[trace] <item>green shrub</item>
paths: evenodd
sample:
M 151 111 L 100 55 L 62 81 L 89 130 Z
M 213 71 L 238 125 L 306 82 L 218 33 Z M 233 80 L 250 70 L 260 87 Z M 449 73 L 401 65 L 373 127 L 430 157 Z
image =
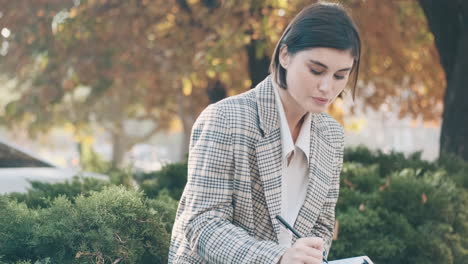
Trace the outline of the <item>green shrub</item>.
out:
M 349 208 L 347 211 L 339 213 L 337 217 L 339 224 L 338 240 L 334 241 L 330 253 L 329 259 L 345 258 L 352 256 L 368 255 L 376 263 L 404 263 L 407 240 L 413 236 L 413 231 L 411 227 L 404 216 L 389 212 L 383 209 L 375 209 L 367 208 L 360 210 L 356 208 Z
M 330 259 L 345 257 L 352 255 L 369 255 L 376 263 L 462 263 L 466 260 L 468 249 L 468 191 L 456 184 L 448 172 L 433 164 L 416 161 L 406 168 L 398 169 L 396 165 L 391 169 L 386 168 L 385 175 L 381 174 L 378 163 L 373 164 L 366 159 L 362 164 L 350 163 L 345 163 L 342 174 L 340 196 L 337 206 L 337 218 L 339 222 L 338 239 L 334 244 L 330 253 Z M 386 159 L 393 160 L 388 157 L 378 157 L 379 163 Z M 370 159 L 366 152 L 360 150 L 362 156 Z M 457 169 L 449 173 L 460 173 Z
M 35 211 L 30 209 L 24 204 L 20 204 L 14 201 L 10 201 L 5 197 L 0 196 L 0 252 L 1 260 L 8 263 L 16 259 L 29 259 L 34 256 L 32 252 L 32 246 L 30 243 L 33 237 L 34 225 L 38 218 L 38 213 Z
M 178 201 L 172 198 L 169 194 L 168 190 L 166 189 L 159 193 L 156 199 L 152 199 L 148 200 L 148 206 L 158 212 L 158 216 L 159 216 L 162 223 L 165 223 L 166 231 L 169 233 L 171 233 L 176 214 L 177 209 L 178 205 Z
M 365 165 L 358 163 L 344 163 L 341 175 L 340 199 L 338 201 L 336 211 L 343 211 L 349 208 L 357 208 L 361 206 L 365 206 L 369 201 L 375 198 L 375 192 L 379 187 L 385 183 L 385 179 L 381 178 L 379 174 L 379 169 L 377 165 Z
M 33 189 L 27 194 L 14 194 L 0 199 L 0 264 L 7 263 L 111 263 L 120 259 L 120 263 L 166 263 L 170 234 L 175 217 L 178 203 L 187 179 L 187 163 L 165 165 L 160 171 L 134 176 L 129 170 L 114 170 L 110 175 L 110 182 L 96 182 L 92 179 L 62 184 L 33 184 Z M 336 213 L 339 223 L 338 240 L 334 241 L 330 254 L 330 259 L 360 255 L 368 255 L 377 263 L 398 264 L 441 263 L 464 263 L 468 255 L 468 189 L 468 163 L 451 155 L 444 155 L 435 162 L 423 161 L 419 153 L 406 156 L 400 153 L 385 154 L 379 151 L 374 152 L 362 147 L 346 149 L 341 181 L 340 197 L 337 204 Z M 133 178 L 139 183 L 143 192 L 133 191 Z M 113 184 L 121 184 L 128 187 L 108 187 Z
M 39 208 L 47 207 L 53 199 L 59 196 L 64 196 L 73 201 L 75 197 L 81 194 L 87 195 L 92 191 L 100 191 L 105 187 L 110 185 L 110 183 L 106 181 L 98 179 L 86 177 L 75 176 L 72 180 L 61 183 L 46 183 L 38 181 L 31 181 L 31 189 L 26 193 L 13 193 L 8 195 L 9 197 L 18 201 L 26 203 L 29 208 Z
M 133 188 L 137 186 L 137 182 L 136 184 L 134 177 L 135 178 L 134 172 L 133 172 L 131 167 L 126 167 L 128 168 L 114 168 L 106 172 L 105 174 L 109 176 L 110 180 L 110 183 L 114 185 L 121 185 L 129 188 Z
M 176 200 L 179 200 L 182 194 L 184 188 L 187 181 L 187 163 L 175 163 L 173 164 L 169 164 L 165 166 L 159 171 L 148 173 L 142 174 L 138 180 L 142 189 L 148 197 L 156 197 L 162 190 L 166 189 L 171 197 Z
M 344 162 L 355 162 L 360 163 L 366 165 L 377 165 L 379 168 L 379 172 L 381 176 L 390 175 L 392 172 L 401 170 L 405 168 L 419 168 L 424 170 L 434 170 L 436 167 L 436 165 L 429 162 L 421 159 L 421 152 L 416 152 L 406 157 L 403 153 L 391 151 L 388 155 L 379 150 L 375 151 L 372 151 L 362 145 L 357 147 L 349 148 L 345 148 Z
M 451 154 L 442 154 L 436 162 L 437 166 L 441 168 L 445 169 L 450 178 L 452 178 L 458 186 L 468 189 L 468 163 L 459 157 L 455 155 Z
M 28 209 L 25 205 L 2 198 L 2 211 L 8 212 L 7 216 L 1 218 L 0 227 L 1 234 L 0 254 L 7 263 L 12 263 L 22 260 L 29 260 L 33 262 L 50 258 L 51 263 L 115 263 L 163 263 L 167 263 L 167 257 L 170 235 L 167 229 L 168 224 L 163 221 L 167 219 L 168 212 L 162 213 L 149 205 L 141 192 L 127 190 L 123 187 L 107 187 L 99 192 L 92 192 L 88 197 L 80 195 L 76 198 L 74 203 L 64 196 L 60 196 L 52 201 L 48 208 Z M 11 219 L 21 219 L 12 224 Z

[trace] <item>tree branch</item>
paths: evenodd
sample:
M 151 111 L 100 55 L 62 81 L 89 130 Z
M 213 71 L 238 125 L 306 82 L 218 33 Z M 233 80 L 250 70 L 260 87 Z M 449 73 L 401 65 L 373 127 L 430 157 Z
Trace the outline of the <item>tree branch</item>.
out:
M 128 147 L 130 147 L 136 144 L 144 142 L 149 140 L 154 134 L 160 130 L 160 127 L 156 125 L 154 125 L 154 127 L 149 131 L 145 134 L 141 136 L 137 137 L 128 136 Z

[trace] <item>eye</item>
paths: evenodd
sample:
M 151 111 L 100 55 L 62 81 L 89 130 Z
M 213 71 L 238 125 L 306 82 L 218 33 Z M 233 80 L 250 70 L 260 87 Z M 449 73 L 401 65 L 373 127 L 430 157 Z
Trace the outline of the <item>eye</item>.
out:
M 346 76 L 338 75 L 334 75 L 335 79 L 340 80 L 344 79 L 345 77 Z
M 322 72 L 314 70 L 315 69 L 310 69 L 311 72 L 315 75 L 320 75 L 324 72 L 322 70 Z

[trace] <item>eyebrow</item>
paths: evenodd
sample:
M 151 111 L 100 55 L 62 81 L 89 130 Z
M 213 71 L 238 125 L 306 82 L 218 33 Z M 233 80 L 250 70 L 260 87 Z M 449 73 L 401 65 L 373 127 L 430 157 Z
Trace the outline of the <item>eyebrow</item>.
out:
M 311 62 L 315 64 L 325 68 L 328 69 L 328 68 L 329 67 L 324 64 L 318 61 L 312 60 L 308 60 Z M 347 68 L 344 68 L 337 71 L 338 72 L 344 71 L 348 71 L 352 69 L 351 67 Z

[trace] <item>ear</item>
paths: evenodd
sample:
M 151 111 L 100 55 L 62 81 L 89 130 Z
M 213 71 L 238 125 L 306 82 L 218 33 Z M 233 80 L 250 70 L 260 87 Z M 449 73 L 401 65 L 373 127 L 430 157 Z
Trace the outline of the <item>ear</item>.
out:
M 280 48 L 279 57 L 279 61 L 281 66 L 285 69 L 287 69 L 290 59 L 290 58 L 287 47 L 288 46 L 284 45 Z

